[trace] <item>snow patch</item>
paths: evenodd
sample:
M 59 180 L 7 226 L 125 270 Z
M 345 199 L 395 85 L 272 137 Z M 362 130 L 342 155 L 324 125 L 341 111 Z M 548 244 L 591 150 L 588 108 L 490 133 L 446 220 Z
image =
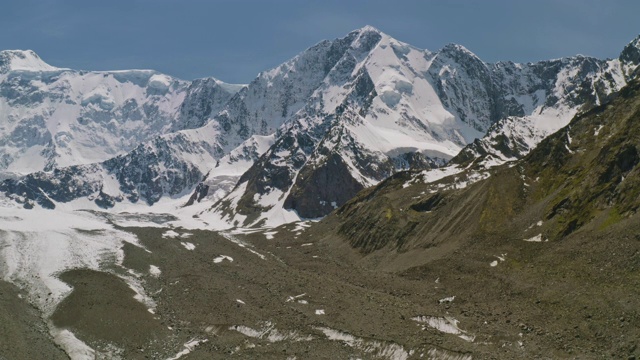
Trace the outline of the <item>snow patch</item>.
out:
M 264 234 L 267 240 L 269 240 L 274 239 L 274 235 L 278 233 L 277 231 L 270 231 L 268 232 L 264 232 Z
M 163 238 L 175 238 L 179 237 L 179 233 L 178 233 L 173 230 L 167 230 L 169 231 L 165 231 L 162 235 Z
M 605 125 L 599 125 L 598 127 L 594 129 L 594 136 L 598 136 L 600 132 L 604 126 Z
M 374 358 L 384 358 L 392 360 L 406 360 L 410 357 L 410 352 L 400 345 L 392 342 L 381 341 L 364 339 L 341 331 L 325 327 L 313 327 L 317 330 L 321 331 L 329 340 L 342 342 L 348 346 L 371 355 Z
M 549 240 L 547 239 L 543 240 L 542 235 L 543 234 L 539 234 L 533 237 L 528 239 L 524 239 L 524 241 L 529 242 L 546 242 Z
M 429 327 L 437 330 L 444 333 L 449 334 L 456 335 L 466 341 L 472 342 L 475 340 L 475 336 L 469 334 L 465 331 L 459 328 L 458 325 L 459 321 L 454 318 L 446 316 L 447 317 L 423 316 L 419 316 L 411 319 L 419 323 L 425 324 Z
M 304 293 L 294 296 L 288 296 L 285 302 L 289 302 L 294 301 L 303 297 L 306 296 L 306 293 Z
M 149 272 L 149 274 L 153 276 L 154 277 L 158 277 L 161 275 L 161 271 L 160 268 L 154 265 L 150 265 Z
M 265 340 L 271 343 L 286 341 L 296 342 L 313 340 L 313 337 L 309 335 L 304 335 L 297 331 L 283 331 L 276 329 L 274 324 L 268 321 L 267 322 L 259 323 L 257 329 L 242 325 L 234 325 L 228 328 L 229 330 L 236 331 L 248 337 Z
M 499 260 L 495 260 L 490 263 L 491 268 L 492 267 L 496 267 L 499 263 L 500 262 L 504 262 L 507 254 L 505 253 L 498 256 L 494 256 Z
M 220 263 L 224 261 L 225 260 L 230 261 L 228 262 L 233 262 L 233 258 L 229 256 L 223 255 L 221 255 L 213 259 L 213 262 L 216 263 Z
M 149 82 L 148 85 L 149 87 L 158 91 L 162 91 L 163 92 L 169 90 L 169 89 L 171 85 L 171 79 L 169 76 L 162 74 L 155 74 L 149 78 Z
M 181 242 L 180 244 L 188 250 L 194 250 L 196 247 L 193 243 L 187 242 Z
M 55 343 L 59 345 L 67 354 L 72 360 L 94 360 L 96 356 L 94 349 L 93 349 L 77 338 L 76 338 L 74 334 L 68 330 L 53 329 L 52 333 Z
M 199 345 L 208 341 L 208 339 L 205 339 L 197 340 L 194 338 L 187 342 L 188 343 L 182 344 L 184 349 L 172 357 L 167 359 L 168 360 L 176 360 L 190 353 Z

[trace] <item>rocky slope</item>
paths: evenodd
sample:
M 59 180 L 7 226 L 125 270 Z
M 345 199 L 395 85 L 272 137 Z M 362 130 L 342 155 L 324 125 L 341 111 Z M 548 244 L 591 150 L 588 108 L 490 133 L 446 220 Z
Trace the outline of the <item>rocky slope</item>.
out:
M 446 169 L 417 172 L 402 172 L 363 192 L 339 209 L 334 217 L 345 221 L 338 231 L 354 245 L 367 253 L 387 247 L 401 252 L 431 238 L 444 241 L 452 230 L 465 234 L 463 238 L 471 238 L 480 233 L 498 233 L 509 228 L 512 238 L 531 230 L 521 220 L 545 223 L 541 230 L 544 239 L 558 241 L 605 214 L 615 222 L 634 215 L 639 203 L 635 195 L 637 185 L 635 170 L 640 158 L 637 153 L 639 130 L 636 123 L 640 101 L 640 82 L 634 80 L 610 101 L 575 117 L 567 126 L 541 142 L 536 149 L 519 161 L 488 169 L 471 167 L 460 171 L 447 173 Z M 373 232 L 358 231 L 370 226 L 386 230 L 378 236 Z M 407 232 L 402 236 L 385 232 L 393 230 Z M 434 228 L 446 228 L 446 232 L 439 234 Z M 433 175 L 438 172 L 443 173 L 439 179 Z

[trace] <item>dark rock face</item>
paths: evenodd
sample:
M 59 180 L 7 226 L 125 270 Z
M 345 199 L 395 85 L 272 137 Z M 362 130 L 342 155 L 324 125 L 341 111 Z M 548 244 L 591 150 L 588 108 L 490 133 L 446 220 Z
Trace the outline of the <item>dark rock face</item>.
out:
M 324 216 L 334 210 L 339 204 L 343 204 L 364 188 L 363 185 L 353 178 L 348 168 L 340 156 L 333 154 L 326 159 L 324 163 L 319 166 L 314 168 L 306 167 L 299 173 L 298 178 L 284 204 L 285 209 L 289 209 L 297 211 L 300 216 L 306 218 L 316 218 Z
M 173 130 L 194 129 L 204 126 L 209 119 L 222 110 L 224 106 L 236 93 L 239 87 L 226 84 L 221 85 L 216 79 L 209 78 L 194 80 L 189 86 L 184 100 L 180 106 L 178 120 L 174 123 Z
M 500 118 L 500 114 L 494 112 L 496 100 L 494 94 L 494 85 L 490 68 L 476 56 L 463 47 L 458 45 L 451 44 L 444 47 L 436 56 L 433 64 L 429 71 L 429 76 L 437 91 L 443 105 L 461 120 L 477 130 L 483 131 L 494 121 Z
M 391 158 L 393 165 L 393 169 L 412 170 L 420 170 L 441 167 L 439 166 L 443 166 L 448 162 L 444 159 L 440 158 L 431 158 L 426 156 L 421 153 L 417 152 L 406 152 Z
M 199 183 L 194 190 L 192 194 L 186 203 L 185 206 L 190 206 L 194 204 L 196 202 L 200 202 L 203 198 L 207 196 L 209 191 L 209 185 L 203 184 L 205 183 Z
M 111 159 L 104 163 L 105 167 L 110 174 L 114 174 L 120 184 L 120 188 L 126 195 L 129 200 L 133 202 L 143 199 L 150 205 L 156 202 L 164 195 L 176 195 L 187 189 L 193 188 L 202 179 L 203 175 L 198 168 L 181 157 L 182 151 L 188 152 L 191 145 L 187 142 L 183 143 L 186 148 L 176 148 L 174 143 L 180 143 L 181 136 L 170 139 L 158 139 L 149 146 L 140 146 L 126 156 Z
M 626 64 L 635 65 L 640 64 L 640 35 L 631 42 L 625 46 L 619 57 L 620 61 Z
M 56 208 L 54 202 L 67 202 L 80 197 L 88 196 L 99 191 L 102 185 L 89 181 L 85 178 L 94 174 L 102 168 L 98 165 L 96 166 L 77 166 L 60 169 L 55 169 L 52 173 L 39 172 L 30 174 L 19 179 L 8 179 L 0 183 L 0 191 L 4 192 L 6 195 L 27 207 L 31 207 L 36 203 L 45 208 L 50 209 Z
M 290 194 L 285 201 L 285 208 L 295 210 L 302 216 L 319 217 L 325 215 L 357 193 L 363 186 L 360 181 L 354 179 L 349 169 L 342 158 L 345 153 L 355 154 L 356 163 L 363 174 L 381 180 L 392 173 L 392 160 L 379 165 L 369 154 L 361 151 L 359 144 L 347 134 L 341 124 L 357 121 L 358 114 L 353 112 L 366 112 L 376 94 L 374 85 L 366 71 L 360 71 L 352 81 L 353 91 L 338 108 L 335 115 L 327 115 L 316 111 L 313 104 L 304 109 L 290 127 L 270 149 L 239 180 L 239 184 L 247 182 L 247 190 L 239 202 L 239 213 L 253 215 L 265 209 L 254 203 L 255 194 L 262 195 L 267 194 L 275 189 L 285 192 L 292 187 Z M 309 118 L 314 118 L 313 125 L 309 128 L 308 123 Z
M 95 204 L 99 206 L 100 208 L 107 209 L 111 208 L 115 206 L 116 202 L 122 201 L 122 198 L 117 198 L 106 194 L 101 190 L 94 200 Z
M 426 199 L 420 201 L 409 206 L 411 209 L 418 212 L 425 212 L 432 211 L 438 207 L 442 203 L 445 198 L 441 193 L 437 193 L 432 196 Z

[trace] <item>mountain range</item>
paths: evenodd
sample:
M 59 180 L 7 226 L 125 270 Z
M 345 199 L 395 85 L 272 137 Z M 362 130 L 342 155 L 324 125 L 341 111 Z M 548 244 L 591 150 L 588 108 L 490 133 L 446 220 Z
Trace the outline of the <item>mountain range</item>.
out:
M 523 157 L 547 136 L 565 126 L 574 115 L 605 102 L 632 78 L 640 60 L 639 38 L 626 45 L 618 59 L 603 60 L 582 56 L 523 64 L 510 62 L 486 63 L 462 46 L 452 44 L 434 52 L 413 47 L 368 26 L 331 41 L 322 41 L 274 69 L 260 73 L 249 85 L 230 85 L 213 78 L 184 81 L 149 70 L 98 72 L 77 71 L 49 66 L 32 51 L 4 51 L 0 53 L 1 178 L 0 190 L 9 198 L 27 208 L 38 206 L 53 208 L 62 203 L 76 208 L 143 209 L 164 202 L 180 206 L 199 204 L 190 212 L 216 226 L 274 226 L 302 219 L 323 217 L 365 189 L 404 169 L 424 170 L 445 167 L 462 169 L 472 163 L 487 168 Z

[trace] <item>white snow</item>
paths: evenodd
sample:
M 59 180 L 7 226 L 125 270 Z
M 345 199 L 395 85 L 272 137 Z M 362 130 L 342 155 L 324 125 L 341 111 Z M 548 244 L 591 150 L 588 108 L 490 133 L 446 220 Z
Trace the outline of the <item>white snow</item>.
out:
M 294 301 L 303 297 L 306 296 L 306 293 L 303 293 L 298 295 L 292 296 L 288 296 L 285 302 L 289 302 Z
M 411 351 L 406 350 L 403 346 L 395 343 L 375 340 L 370 340 L 362 338 L 337 330 L 325 327 L 317 327 L 314 329 L 321 331 L 329 340 L 341 342 L 352 348 L 362 351 L 369 354 L 374 358 L 383 358 L 391 360 L 408 360 Z
M 444 317 L 426 316 L 418 316 L 411 319 L 417 322 L 425 324 L 430 327 L 444 333 L 449 334 L 457 335 L 461 338 L 466 341 L 472 342 L 475 340 L 475 336 L 469 334 L 465 331 L 460 329 L 458 326 L 459 321 L 456 319 L 448 316 Z
M 316 315 L 325 315 L 325 310 L 323 309 L 316 309 L 315 312 Z
M 264 232 L 265 237 L 269 240 L 274 239 L 274 235 L 278 233 L 277 231 L 267 231 L 269 232 Z
M 118 230 L 98 215 L 82 211 L 69 211 L 62 207 L 54 211 L 36 208 L 31 210 L 9 207 L 0 200 L 0 260 L 0 278 L 13 283 L 27 291 L 28 301 L 40 310 L 45 318 L 49 317 L 57 305 L 72 289 L 58 278 L 59 274 L 71 269 L 84 268 L 106 271 L 113 265 L 121 265 L 124 258 L 122 243 L 127 242 L 140 247 L 136 237 L 130 233 Z M 95 358 L 95 351 L 79 340 L 68 330 L 49 327 L 55 342 L 74 360 Z M 124 276 L 119 275 L 135 293 L 134 298 L 152 310 L 156 304 L 145 293 L 136 274 Z M 150 274 L 154 271 L 150 266 Z
M 72 360 L 94 360 L 96 357 L 95 351 L 90 347 L 80 340 L 71 332 L 65 329 L 54 329 L 52 333 L 54 341 L 63 349 Z
M 10 71 L 31 71 L 36 72 L 65 70 L 54 67 L 44 62 L 36 53 L 31 50 L 4 50 L 0 52 L 0 59 L 5 56 L 9 58 L 9 67 Z
M 0 74 L 0 83 L 14 90 L 21 96 L 39 95 L 40 100 L 28 103 L 7 101 L 6 97 L 0 96 L 0 138 L 5 145 L 0 150 L 0 154 L 5 160 L 5 164 L 0 165 L 0 173 L 5 171 L 22 174 L 43 170 L 47 164 L 62 166 L 94 164 L 124 154 L 145 143 L 166 135 L 175 139 L 177 135 L 194 140 L 190 145 L 180 149 L 187 152 L 209 153 L 219 131 L 210 126 L 201 128 L 196 131 L 173 132 L 190 83 L 148 70 L 137 70 L 102 72 L 89 72 L 55 68 L 45 64 L 31 51 L 1 52 L 0 59 L 7 54 L 11 58 L 10 71 L 21 73 L 8 75 L 15 76 L 24 81 L 27 86 L 16 86 L 9 81 L 7 75 Z M 199 136 L 207 141 L 201 143 Z
M 442 299 L 441 298 L 438 302 L 442 304 L 443 303 L 450 303 L 454 301 L 455 300 L 455 296 L 449 296 L 451 297 L 446 297 Z
M 295 233 L 298 235 L 302 232 L 306 230 L 307 228 L 311 226 L 311 221 L 304 221 L 300 222 L 296 222 L 295 225 L 296 225 L 291 231 Z
M 604 126 L 605 125 L 600 125 L 596 128 L 595 128 L 594 132 L 594 136 L 598 136 L 600 132 Z
M 166 230 L 162 235 L 163 238 L 174 238 L 179 237 L 179 233 L 178 233 L 173 230 Z
M 180 244 L 185 248 L 188 250 L 193 250 L 197 247 L 192 243 L 188 242 L 181 242 Z
M 213 259 L 213 262 L 216 263 L 220 263 L 224 261 L 225 260 L 230 261 L 228 262 L 233 262 L 233 258 L 229 256 L 223 255 L 221 255 Z
M 446 167 L 428 170 L 423 171 L 403 185 L 404 189 L 405 188 L 418 181 L 422 183 L 427 184 L 432 183 L 449 176 L 457 174 L 465 170 L 456 166 L 448 166 Z
M 229 330 L 236 331 L 248 337 L 266 340 L 271 343 L 285 341 L 296 342 L 313 340 L 312 336 L 303 334 L 298 331 L 282 331 L 275 328 L 275 324 L 269 321 L 265 322 L 258 323 L 259 328 L 253 328 L 243 325 L 234 325 L 228 328 Z
M 524 240 L 524 241 L 529 242 L 538 242 L 549 241 L 547 240 L 543 240 L 542 235 L 543 234 L 539 234 L 531 238 L 525 239 Z
M 122 244 L 126 242 L 139 246 L 137 238 L 130 233 L 118 230 L 90 213 L 74 211 L 70 212 L 59 210 L 55 211 L 39 209 L 28 210 L 13 208 L 0 207 L 0 262 L 0 276 L 6 281 L 26 286 L 29 296 L 29 300 L 48 316 L 63 297 L 72 289 L 57 278 L 57 274 L 61 273 L 68 269 L 85 268 L 99 270 L 108 261 L 119 265 L 123 259 Z
M 504 262 L 506 258 L 507 253 L 505 253 L 498 256 L 494 256 L 499 260 L 495 260 L 490 263 L 491 268 L 492 267 L 496 267 L 499 263 L 500 262 Z
M 172 80 L 169 76 L 162 74 L 155 74 L 149 78 L 149 87 L 160 91 L 166 91 L 170 88 Z
M 161 275 L 161 271 L 160 268 L 154 265 L 150 265 L 149 272 L 149 274 L 155 277 L 159 277 Z
M 188 343 L 183 344 L 184 349 L 178 353 L 174 356 L 167 359 L 168 360 L 176 360 L 190 353 L 199 345 L 208 341 L 208 339 L 204 339 L 198 340 L 194 338 L 187 342 Z

